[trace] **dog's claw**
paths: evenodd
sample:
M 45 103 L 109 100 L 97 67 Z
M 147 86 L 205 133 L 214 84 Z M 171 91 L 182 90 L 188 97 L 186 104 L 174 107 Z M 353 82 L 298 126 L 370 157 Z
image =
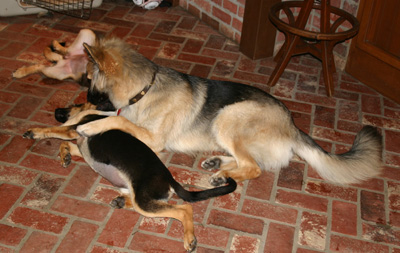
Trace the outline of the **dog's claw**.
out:
M 187 248 L 187 252 L 194 252 L 195 248 L 196 250 L 197 244 L 197 240 L 195 237 L 194 239 L 190 244 L 188 250 Z
M 23 138 L 25 138 L 34 139 L 34 135 L 33 131 L 29 130 L 27 131 L 23 134 Z
M 222 161 L 221 160 L 221 159 L 217 157 L 213 157 L 208 159 L 207 159 L 201 163 L 201 167 L 206 170 L 212 170 L 219 169 Z
M 114 208 L 119 209 L 123 208 L 125 205 L 125 198 L 121 196 L 119 196 L 117 197 L 111 201 L 110 205 Z

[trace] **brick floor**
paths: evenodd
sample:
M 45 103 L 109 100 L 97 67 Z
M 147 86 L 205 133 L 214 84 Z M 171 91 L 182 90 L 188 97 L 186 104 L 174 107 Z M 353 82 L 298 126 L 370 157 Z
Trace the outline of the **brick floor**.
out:
M 140 252 L 183 252 L 181 223 L 173 220 L 144 218 L 131 210 L 113 210 L 108 204 L 117 193 L 113 187 L 90 170 L 83 161 L 77 159 L 67 168 L 61 168 L 57 156 L 59 140 L 34 141 L 21 138 L 21 134 L 31 126 L 58 125 L 53 116 L 54 108 L 85 101 L 85 89 L 70 81 L 55 81 L 35 74 L 20 80 L 11 79 L 11 72 L 21 66 L 43 61 L 42 50 L 53 39 L 71 41 L 81 28 L 90 28 L 102 34 L 111 34 L 123 38 L 141 53 L 161 65 L 168 66 L 183 72 L 210 78 L 237 81 L 256 86 L 278 97 L 291 109 L 296 124 L 314 137 L 323 148 L 331 152 L 342 152 L 348 150 L 357 131 L 365 124 L 371 124 L 380 128 L 384 138 L 384 156 L 385 169 L 381 176 L 359 185 L 342 186 L 324 182 L 304 161 L 294 160 L 280 171 L 265 172 L 257 179 L 240 184 L 236 192 L 226 196 L 194 204 L 195 231 L 198 239 L 198 252 L 400 252 L 400 106 L 375 92 L 345 73 L 338 73 L 335 94 L 333 98 L 326 98 L 319 62 L 307 56 L 293 58 L 278 84 L 272 88 L 265 85 L 274 65 L 273 59 L 250 60 L 238 51 L 238 46 L 225 38 L 180 8 L 161 8 L 151 11 L 134 8 L 131 2 L 120 0 L 105 0 L 100 7 L 94 10 L 90 20 L 85 21 L 57 14 L 52 18 L 37 19 L 36 15 L 0 18 L 0 199 L 0 252 Z M 182 183 L 205 186 L 210 173 L 200 169 L 199 165 L 204 158 L 203 154 L 193 157 L 182 154 L 166 153 L 164 160 L 175 176 Z

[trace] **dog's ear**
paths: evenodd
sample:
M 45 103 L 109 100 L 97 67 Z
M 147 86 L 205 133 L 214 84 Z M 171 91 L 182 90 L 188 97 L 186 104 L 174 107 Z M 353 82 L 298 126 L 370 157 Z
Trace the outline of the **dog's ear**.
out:
M 88 55 L 89 59 L 91 62 L 100 66 L 101 61 L 100 59 L 101 57 L 98 52 L 96 52 L 97 50 L 91 46 L 86 43 L 83 43 L 84 48 Z

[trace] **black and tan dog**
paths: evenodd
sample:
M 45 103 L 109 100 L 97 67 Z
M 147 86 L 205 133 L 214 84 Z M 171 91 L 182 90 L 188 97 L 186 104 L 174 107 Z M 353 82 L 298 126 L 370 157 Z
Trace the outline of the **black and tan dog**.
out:
M 76 130 L 87 137 L 112 129 L 119 129 L 138 138 L 156 152 L 164 149 L 186 153 L 215 150 L 223 151 L 231 155 L 212 157 L 201 164 L 205 169 L 220 168 L 210 179 L 210 183 L 214 185 L 222 184 L 229 178 L 239 181 L 258 177 L 263 169 L 280 168 L 287 165 L 295 153 L 307 161 L 323 178 L 333 182 L 344 184 L 356 183 L 377 175 L 381 171 L 382 138 L 377 129 L 371 126 L 365 126 L 358 134 L 350 151 L 339 155 L 327 153 L 309 136 L 296 127 L 287 108 L 276 98 L 254 87 L 232 82 L 211 80 L 180 73 L 169 68 L 158 66 L 135 51 L 126 43 L 116 38 L 100 39 L 94 46 L 84 44 L 91 59 L 88 64 L 88 78 L 92 78 L 92 87 L 107 94 L 112 103 L 118 110 L 120 116 L 114 116 L 79 126 Z
M 120 188 L 122 195 L 112 201 L 112 206 L 119 208 L 133 208 L 139 213 L 148 217 L 167 217 L 174 218 L 182 222 L 184 229 L 184 248 L 190 252 L 196 248 L 196 239 L 194 233 L 192 205 L 188 204 L 176 205 L 165 202 L 175 193 L 186 202 L 195 202 L 230 193 L 236 189 L 236 182 L 232 179 L 228 179 L 226 186 L 195 192 L 187 191 L 174 179 L 169 171 L 154 152 L 139 140 L 131 135 L 119 130 L 111 130 L 86 138 L 79 135 L 76 131 L 77 126 L 102 119 L 116 112 L 103 112 L 91 110 L 87 110 L 68 120 L 63 126 L 56 127 L 31 129 L 25 133 L 24 137 L 33 139 L 54 138 L 69 140 L 77 139 L 77 145 L 70 142 L 63 142 L 60 147 L 60 155 L 63 166 L 67 166 L 71 161 L 71 155 L 82 156 L 92 169 L 108 180 L 115 186 Z

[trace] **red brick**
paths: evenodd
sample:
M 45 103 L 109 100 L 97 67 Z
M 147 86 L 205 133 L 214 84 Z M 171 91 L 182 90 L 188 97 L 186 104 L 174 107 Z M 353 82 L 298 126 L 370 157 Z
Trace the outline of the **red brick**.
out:
M 226 38 L 220 35 L 210 35 L 208 41 L 207 39 L 207 44 L 206 42 L 205 47 L 217 49 L 222 49 L 223 45 L 225 44 Z
M 190 73 L 190 75 L 192 75 L 204 78 L 208 78 L 211 70 L 212 68 L 210 66 L 198 65 L 196 64 L 192 69 Z
M 317 104 L 322 106 L 331 107 L 335 107 L 336 105 L 336 100 L 332 98 L 326 98 L 326 96 L 310 94 L 308 93 L 296 93 L 295 98 L 297 100 L 310 103 Z
M 292 252 L 293 243 L 294 239 L 294 235 L 295 229 L 292 227 L 280 224 L 274 223 L 270 223 L 268 230 L 268 232 L 265 246 L 264 251 L 264 253 L 283 252 L 281 253 L 289 252 L 287 253 Z
M 397 246 L 400 246 L 400 230 L 396 230 L 392 228 L 394 227 L 388 226 L 382 226 L 378 224 L 369 224 L 363 223 L 362 229 L 362 238 L 365 239 L 379 243 L 383 243 L 390 244 Z
M 355 136 L 351 134 L 344 133 L 330 129 L 322 128 L 318 127 L 314 127 L 313 130 L 312 136 L 315 138 L 319 138 L 332 141 L 339 142 L 347 144 L 352 144 L 355 138 Z
M 80 221 L 75 221 L 61 243 L 56 252 L 83 252 L 87 251 L 93 238 L 96 234 L 98 227 L 97 225 Z
M 221 60 L 217 62 L 214 68 L 213 74 L 225 77 L 230 77 L 234 69 L 235 65 L 235 63 L 230 61 L 225 60 Z
M 204 42 L 205 41 L 193 39 L 188 39 L 184 46 L 182 50 L 183 52 L 192 53 L 199 53 L 203 46 Z
M 315 108 L 314 120 L 314 124 L 316 125 L 325 127 L 330 128 L 334 128 L 335 124 L 335 109 L 326 107 L 320 106 L 317 105 Z
M 0 91 L 0 101 L 7 103 L 13 103 L 17 101 L 20 97 L 22 95 L 6 92 Z
M 96 188 L 96 189 L 92 196 L 90 198 L 91 200 L 106 204 L 112 203 L 111 202 L 112 200 L 120 195 L 120 194 L 117 190 L 103 187 L 100 186 Z
M 145 231 L 153 232 L 156 233 L 163 234 L 166 232 L 169 222 L 170 219 L 168 218 L 159 218 L 145 217 L 141 220 L 140 224 L 139 229 Z
M 194 232 L 199 244 L 203 244 L 212 246 L 217 247 L 226 247 L 228 242 L 230 233 L 224 230 L 214 228 L 210 227 L 205 227 L 202 225 L 195 225 Z M 183 227 L 181 223 L 177 221 L 173 221 L 169 230 L 168 235 L 177 238 L 183 238 Z
M 258 75 L 258 74 L 236 71 L 234 74 L 234 78 L 245 81 L 253 83 L 267 84 L 268 79 L 266 76 L 262 75 Z
M 243 204 L 242 213 L 253 215 L 258 217 L 262 217 L 291 224 L 296 224 L 297 215 L 298 211 L 294 209 L 289 208 L 256 201 L 246 199 Z
M 166 238 L 145 234 L 139 232 L 134 234 L 132 241 L 129 247 L 129 249 L 142 252 L 182 252 L 186 252 L 183 246 L 183 242 L 181 241 L 171 240 Z
M 216 59 L 214 58 L 204 56 L 194 55 L 183 53 L 181 53 L 178 57 L 179 60 L 188 61 L 203 64 L 209 65 L 213 65 L 216 61 Z
M 357 191 L 356 189 L 334 185 L 324 182 L 312 181 L 308 181 L 306 188 L 306 191 L 310 193 L 325 196 L 342 199 L 344 200 L 356 202 L 357 200 Z
M 92 186 L 97 179 L 98 178 L 98 174 L 91 169 L 91 168 L 87 166 L 83 166 L 78 169 L 70 180 L 68 184 L 65 188 L 63 192 L 66 194 L 69 194 L 74 196 L 85 197 L 89 192 L 92 187 Z
M 278 203 L 290 205 L 296 207 L 298 207 L 310 209 L 323 212 L 327 212 L 328 200 L 326 199 L 300 193 L 295 192 L 291 192 L 279 189 L 276 196 L 276 202 Z
M 235 3 L 229 0 L 224 0 L 223 5 L 224 8 L 229 11 L 233 13 L 233 14 L 237 14 L 238 9 L 238 5 Z
M 222 10 L 221 9 L 214 6 L 212 9 L 212 16 L 215 17 L 225 23 L 229 25 L 231 22 L 231 17 L 230 15 L 226 13 Z
M 400 211 L 400 183 L 390 182 L 388 182 L 388 192 L 389 204 L 389 208 L 393 210 Z
M 62 141 L 57 139 L 45 139 L 36 142 L 31 151 L 40 155 L 54 156 L 58 155 L 59 151 L 59 148 Z M 55 116 L 53 115 L 52 115 L 53 117 Z
M 151 33 L 155 26 L 152 24 L 142 24 L 137 26 L 136 26 L 134 30 L 133 30 L 131 34 L 136 37 L 140 37 L 145 38 Z
M 342 100 L 340 101 L 339 102 L 339 113 L 338 115 L 340 119 L 348 120 L 353 121 L 358 121 L 359 117 L 359 110 L 360 112 L 359 104 L 355 102 Z
M 366 191 L 361 191 L 361 196 L 360 200 L 361 206 L 361 216 L 363 220 L 371 221 L 383 224 L 386 224 L 385 211 L 384 195 L 372 192 Z
M 157 40 L 169 42 L 176 43 L 180 43 L 180 44 L 184 42 L 185 40 L 185 38 L 184 37 L 169 35 L 158 33 L 153 33 L 155 32 L 151 33 L 149 37 L 148 38 L 153 40 Z
M 93 203 L 80 200 L 68 198 L 64 196 L 60 196 L 53 205 L 51 209 L 55 211 L 88 219 L 96 221 L 103 221 L 107 215 L 111 207 L 105 207 L 107 206 L 100 205 Z
M 171 164 L 182 165 L 182 166 L 191 167 L 193 166 L 195 159 L 193 156 L 181 153 L 177 153 L 173 155 L 170 161 Z
M 238 210 L 239 204 L 240 206 L 241 194 L 236 191 L 235 192 L 222 196 L 219 197 L 214 199 L 213 206 L 215 207 L 222 208 L 234 211 Z
M 63 178 L 58 178 L 54 176 L 46 174 L 43 174 L 35 183 L 34 185 L 25 196 L 21 203 L 27 206 L 37 208 L 42 208 L 46 207 L 51 199 L 63 184 L 64 180 Z
M 382 108 L 381 105 L 381 99 L 377 96 L 362 95 L 361 98 L 361 106 L 362 112 L 374 114 L 381 115 Z
M 30 184 L 34 181 L 38 174 L 38 173 L 28 170 L 16 167 L 8 166 L 0 166 L 0 180 L 5 181 L 9 183 L 17 184 L 26 186 Z
M 232 243 L 230 247 L 230 251 L 228 251 L 233 253 L 237 252 L 258 252 L 258 250 L 260 243 L 260 239 L 259 239 L 252 237 L 241 235 L 235 234 L 232 239 Z
M 18 246 L 18 245 L 24 237 L 27 232 L 25 229 L 23 229 L 6 225 L 2 224 L 0 224 L 0 243 L 11 246 Z
M 365 125 L 371 125 L 388 129 L 400 129 L 400 125 L 399 120 L 382 117 L 374 115 L 372 115 L 364 114 L 362 118 L 362 123 Z
M 397 152 L 395 153 L 400 153 L 400 145 L 398 145 L 400 142 L 400 133 L 398 132 L 387 130 L 385 132 L 386 139 L 385 137 L 385 149 L 388 151 Z
M 23 253 L 34 252 L 51 252 L 58 240 L 58 237 L 48 234 L 36 231 L 34 231 L 30 236 L 23 246 L 19 252 Z
M 269 200 L 271 196 L 271 193 L 274 182 L 275 177 L 275 173 L 266 171 L 262 171 L 264 172 L 257 178 L 249 181 L 246 193 L 247 196 L 249 196 L 265 200 Z
M 68 222 L 68 218 L 49 213 L 35 210 L 29 208 L 23 207 L 17 207 L 9 217 L 9 221 L 16 224 L 20 224 L 26 226 L 36 229 L 54 233 L 60 234 L 64 227 Z
M 277 184 L 278 186 L 296 190 L 301 190 L 303 184 L 304 170 L 304 164 L 300 163 L 292 162 L 290 162 L 289 166 L 282 168 L 279 172 L 279 176 Z
M 400 170 L 397 168 L 384 167 L 384 169 L 381 176 L 385 178 L 387 178 L 391 180 L 395 180 L 400 181 Z
M 73 98 L 74 94 L 71 92 L 61 90 L 57 90 L 46 103 L 41 109 L 44 110 L 53 112 L 58 108 L 63 108 L 67 106 Z
M 384 156 L 385 163 L 389 166 L 398 167 L 400 167 L 400 155 L 394 154 L 392 154 L 386 153 Z
M 204 48 L 202 52 L 202 55 L 207 56 L 233 61 L 237 61 L 239 58 L 239 54 L 235 53 L 228 52 L 224 51 L 217 50 L 209 48 Z
M 398 227 L 400 227 L 400 213 L 396 212 L 390 212 L 389 217 L 390 215 L 390 225 Z
M 389 252 L 389 248 L 387 246 L 360 240 L 350 238 L 346 237 L 342 237 L 337 235 L 332 235 L 330 241 L 330 250 L 334 252 L 368 252 L 372 253 L 385 252 Z
M 26 97 L 28 96 L 21 98 L 14 107 L 7 115 L 8 116 L 24 119 L 26 119 L 31 115 L 33 111 L 35 111 L 38 106 L 42 103 L 42 99 L 37 98 L 33 97 Z
M 302 245 L 308 246 L 315 249 L 321 250 L 325 250 L 326 240 L 327 217 L 325 216 L 307 212 L 304 212 L 301 221 L 299 235 L 299 244 Z
M 338 120 L 337 125 L 337 129 L 340 130 L 356 133 L 357 133 L 361 130 L 362 126 L 363 125 L 357 122 L 352 122 L 348 121 Z
M 291 113 L 294 122 L 296 126 L 304 132 L 308 134 L 309 134 L 310 130 L 311 120 L 311 115 L 302 113 L 294 112 Z
M 357 205 L 350 203 L 338 201 L 333 201 L 332 206 L 332 230 L 339 233 L 357 236 Z
M 0 218 L 1 220 L 12 207 L 19 198 L 22 193 L 23 193 L 24 189 L 21 187 L 16 186 L 4 183 L 0 185 L 0 198 L 2 202 L 2 204 L 0 207 Z
M 210 224 L 227 228 L 248 233 L 262 235 L 264 226 L 264 222 L 261 219 L 251 218 L 244 216 L 238 215 L 217 210 L 212 210 L 209 215 L 207 223 Z
M 176 24 L 176 22 L 172 21 L 165 20 L 161 20 L 157 25 L 154 30 L 154 32 L 169 34 L 173 29 Z
M 52 126 L 56 126 L 60 124 L 61 123 L 57 121 L 54 116 L 54 112 L 51 112 L 39 111 L 33 115 L 30 119 L 32 121 Z
M 181 21 L 178 25 L 177 28 L 185 29 L 190 30 L 192 30 L 194 28 L 198 21 L 199 20 L 193 17 L 183 17 Z
M 5 162 L 14 163 L 18 162 L 24 155 L 26 151 L 30 149 L 35 140 L 25 139 L 21 136 L 16 136 L 1 150 L 0 155 L 0 160 Z
M 3 57 L 12 58 L 16 56 L 19 53 L 26 48 L 27 44 L 18 42 L 12 42 L 0 50 L 0 56 Z
M 60 161 L 54 159 L 50 159 L 46 157 L 30 154 L 25 157 L 25 158 L 21 163 L 21 165 L 30 168 L 37 170 L 42 171 L 48 172 L 64 176 L 69 175 L 70 171 L 72 170 L 74 166 L 70 166 L 66 168 L 63 168 L 60 163 Z

